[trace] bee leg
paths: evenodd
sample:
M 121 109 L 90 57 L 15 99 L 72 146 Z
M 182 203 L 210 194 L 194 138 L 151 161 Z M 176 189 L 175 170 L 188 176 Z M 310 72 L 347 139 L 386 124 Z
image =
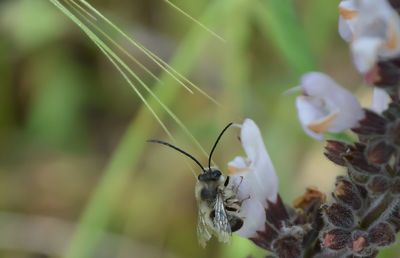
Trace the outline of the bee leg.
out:
M 240 181 L 236 187 L 235 187 L 234 191 L 237 193 L 239 188 L 243 181 L 243 176 L 240 176 Z
M 227 187 L 229 183 L 230 179 L 230 178 L 228 175 L 224 183 L 224 187 Z
M 240 205 L 241 206 L 243 202 L 250 199 L 251 198 L 250 194 L 249 196 L 245 198 L 238 201 L 238 202 Z

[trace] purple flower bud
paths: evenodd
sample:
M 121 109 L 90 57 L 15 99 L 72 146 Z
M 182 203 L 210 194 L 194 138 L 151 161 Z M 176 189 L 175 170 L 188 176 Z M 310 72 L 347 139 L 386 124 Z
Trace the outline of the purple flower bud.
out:
M 377 165 L 369 163 L 366 158 L 365 153 L 366 146 L 362 144 L 355 144 L 353 148 L 345 155 L 345 158 L 351 166 L 351 169 L 353 169 L 360 173 L 366 173 L 375 174 L 378 170 L 379 172 L 379 168 Z
M 326 221 L 332 225 L 338 227 L 350 229 L 354 226 L 354 216 L 352 211 L 347 207 L 343 205 L 336 203 L 332 203 L 329 207 L 324 207 L 323 212 L 325 216 Z
M 393 180 L 391 189 L 393 194 L 400 194 L 400 179 L 398 178 L 397 178 Z
M 328 140 L 325 149 L 326 149 L 325 156 L 333 162 L 341 166 L 345 166 L 346 164 L 345 160 L 343 159 L 343 155 L 346 153 L 349 148 L 349 146 L 345 143 L 338 141 Z
M 338 177 L 336 181 L 334 195 L 336 199 L 349 206 L 354 210 L 357 210 L 361 208 L 362 203 L 361 198 L 357 189 L 356 186 L 354 186 L 352 182 L 347 179 L 343 177 Z
M 395 233 L 392 227 L 387 223 L 382 222 L 372 227 L 369 231 L 369 238 L 370 242 L 375 244 L 379 246 L 387 246 L 391 244 L 395 241 Z
M 395 151 L 395 148 L 392 146 L 383 141 L 381 141 L 374 143 L 370 143 L 366 150 L 367 160 L 372 163 L 380 164 L 384 164 L 388 162 L 392 156 L 392 155 Z
M 334 250 L 339 250 L 345 248 L 346 248 L 351 240 L 351 234 L 349 231 L 342 229 L 333 229 L 323 234 L 322 239 L 322 247 L 328 248 Z
M 273 242 L 273 249 L 276 254 L 281 258 L 297 258 L 301 257 L 302 252 L 301 241 L 299 241 L 299 239 L 294 236 L 290 235 L 286 235 L 278 239 Z
M 362 135 L 380 135 L 384 134 L 386 130 L 387 120 L 383 117 L 374 112 L 373 112 L 369 110 L 365 110 L 365 117 L 359 123 L 359 127 L 351 129 L 356 133 Z
M 390 126 L 387 133 L 390 138 L 391 138 L 392 142 L 398 146 L 400 145 L 400 122 L 395 122 L 394 124 Z
M 371 192 L 376 194 L 378 193 L 382 193 L 388 190 L 390 187 L 391 182 L 390 181 L 387 177 L 380 175 L 376 175 L 378 176 L 373 176 L 370 180 L 367 185 L 367 187 Z
M 352 235 L 352 241 L 350 249 L 355 253 L 363 253 L 367 248 L 369 244 L 368 241 L 368 233 L 363 231 L 354 231 Z
M 400 81 L 400 76 L 399 63 L 398 65 L 399 58 L 398 58 L 387 61 L 382 61 L 377 63 L 370 71 L 365 74 L 364 78 L 368 84 L 369 84 L 384 88 L 396 86 Z

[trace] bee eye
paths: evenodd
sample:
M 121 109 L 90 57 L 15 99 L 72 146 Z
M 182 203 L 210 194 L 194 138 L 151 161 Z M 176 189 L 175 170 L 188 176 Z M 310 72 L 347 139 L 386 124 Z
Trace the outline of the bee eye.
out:
M 214 170 L 212 173 L 212 178 L 216 180 L 218 180 L 222 174 L 219 170 Z

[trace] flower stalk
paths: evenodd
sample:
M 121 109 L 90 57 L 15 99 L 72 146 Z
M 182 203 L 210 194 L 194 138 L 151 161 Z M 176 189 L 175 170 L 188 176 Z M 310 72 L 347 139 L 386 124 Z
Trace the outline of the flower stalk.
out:
M 318 72 L 307 73 L 301 78 L 301 93 L 296 102 L 300 122 L 306 133 L 317 140 L 323 140 L 323 132 L 338 132 L 349 129 L 357 135 L 357 140 L 352 143 L 331 140 L 327 141 L 324 154 L 332 162 L 346 169 L 346 176 L 337 176 L 331 200 L 316 189 L 310 188 L 291 205 L 285 204 L 278 194 L 275 202 L 265 198 L 265 225 L 249 238 L 254 244 L 272 253 L 268 257 L 291 258 L 321 257 L 368 258 L 376 257 L 381 249 L 393 244 L 400 229 L 400 56 L 400 35 L 399 0 L 343 0 L 339 7 L 340 12 L 339 29 L 340 35 L 349 42 L 355 67 L 368 84 L 374 88 L 373 105 L 369 108 L 362 108 L 352 94 L 338 85 L 328 76 Z

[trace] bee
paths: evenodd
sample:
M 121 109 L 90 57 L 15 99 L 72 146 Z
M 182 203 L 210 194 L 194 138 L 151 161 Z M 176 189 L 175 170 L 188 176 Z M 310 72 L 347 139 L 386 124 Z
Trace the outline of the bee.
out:
M 243 225 L 243 218 L 239 215 L 242 203 L 237 197 L 238 187 L 234 184 L 229 176 L 224 176 L 220 170 L 215 167 L 211 167 L 211 163 L 212 155 L 219 141 L 224 133 L 233 123 L 229 123 L 221 132 L 214 144 L 208 159 L 208 167 L 206 168 L 195 158 L 190 154 L 183 150 L 169 143 L 158 140 L 149 140 L 149 142 L 161 144 L 170 147 L 192 159 L 201 169 L 201 173 L 198 175 L 195 190 L 195 196 L 198 208 L 198 216 L 197 233 L 199 244 L 204 248 L 207 242 L 211 239 L 212 235 L 216 236 L 220 242 L 228 243 L 233 232 L 238 231 Z

